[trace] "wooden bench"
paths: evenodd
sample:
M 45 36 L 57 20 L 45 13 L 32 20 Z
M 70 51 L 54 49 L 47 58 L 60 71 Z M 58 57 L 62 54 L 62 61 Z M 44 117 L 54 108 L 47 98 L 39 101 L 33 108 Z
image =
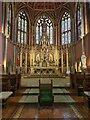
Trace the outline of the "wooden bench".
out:
M 88 108 L 90 108 L 90 91 L 85 91 L 84 94 L 87 98 Z
M 10 74 L 9 78 L 10 82 L 10 92 L 11 90 L 14 94 L 16 92 L 17 88 L 17 81 L 16 83 L 17 79 L 16 74 Z
M 21 74 L 0 74 L 0 86 L 2 87 L 0 87 L 2 90 L 3 91 L 12 91 L 13 93 L 17 92 L 15 91 L 20 88 L 21 76 Z
M 21 74 L 16 74 L 17 80 L 16 79 L 17 89 L 19 89 L 21 85 Z
M 14 93 L 10 91 L 2 91 L 4 92 L 0 92 L 0 101 L 3 101 L 0 103 L 4 106 L 5 106 L 7 99 Z
M 0 86 L 2 86 L 2 91 L 10 91 L 10 82 L 8 78 L 8 74 L 3 74 L 1 75 L 0 76 L 0 83 L 1 85 Z
M 83 85 L 84 77 L 82 73 L 76 73 L 75 78 L 75 88 L 78 96 L 83 95 Z
M 86 73 L 85 75 L 85 79 L 83 83 L 84 91 L 90 91 L 90 73 Z

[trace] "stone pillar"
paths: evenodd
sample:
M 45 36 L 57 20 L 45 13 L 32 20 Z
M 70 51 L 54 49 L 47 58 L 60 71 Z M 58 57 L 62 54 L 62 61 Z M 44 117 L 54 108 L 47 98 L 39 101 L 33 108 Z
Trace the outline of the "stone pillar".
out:
M 27 51 L 26 49 L 25 56 L 25 73 L 27 73 Z
M 69 54 L 71 59 L 70 60 L 70 67 L 72 68 L 71 71 L 72 72 L 74 72 L 75 68 L 75 42 L 76 38 L 75 33 L 75 16 L 73 16 L 71 23 L 72 21 L 72 42 L 70 48 L 70 54 Z
M 68 48 L 66 48 L 66 70 L 67 72 L 69 68 L 67 67 L 69 67 L 68 64 L 69 60 L 68 62 Z
M 5 36 L 4 41 L 5 39 L 5 48 L 4 61 L 4 71 L 6 74 L 7 70 L 7 66 L 8 68 L 6 61 L 7 63 L 7 44 L 8 40 Z
M 58 29 L 57 28 L 58 28 L 56 24 L 56 45 L 57 47 L 58 41 L 58 34 L 57 36 Z
M 31 45 L 34 46 L 34 25 L 32 23 L 32 41 Z
M 16 46 L 14 46 L 14 61 L 13 68 L 13 72 L 16 72 Z
M 90 32 L 90 1 L 86 3 L 87 5 L 87 16 L 88 26 L 87 24 L 88 28 L 88 32 Z
M 21 47 L 20 56 L 20 68 L 22 68 L 22 49 Z
M 82 55 L 84 52 L 84 42 L 83 37 L 85 33 L 84 30 L 84 17 L 83 8 L 83 4 L 81 8 L 82 14 L 82 18 L 81 23 L 82 21 L 82 36 L 81 34 L 82 40 Z
M 86 35 L 88 31 L 87 20 L 87 15 L 86 6 L 86 2 L 84 5 L 85 12 L 84 16 L 85 14 L 84 18 L 85 16 L 85 33 Z
M 30 52 L 29 50 L 29 55 L 30 65 L 31 67 L 31 59 L 30 56 L 31 58 Z
M 63 74 L 63 51 L 61 47 L 61 71 Z

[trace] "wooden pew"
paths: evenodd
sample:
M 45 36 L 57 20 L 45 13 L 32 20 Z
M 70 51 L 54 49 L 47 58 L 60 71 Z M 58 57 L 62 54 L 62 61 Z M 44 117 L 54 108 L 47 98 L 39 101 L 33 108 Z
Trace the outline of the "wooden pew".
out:
M 1 75 L 0 73 L 0 86 L 2 86 L 2 91 L 10 91 L 10 82 L 8 78 L 8 74 L 3 74 Z
M 90 91 L 90 73 L 86 73 L 85 75 L 85 79 L 83 83 L 84 92 L 85 91 Z
M 75 88 L 75 74 L 74 73 L 70 73 L 70 86 L 71 88 Z
M 85 102 L 84 100 L 85 104 L 89 107 L 87 108 L 90 108 L 90 73 L 86 73 L 85 75 L 85 79 L 83 83 L 84 93 L 84 94 Z
M 16 92 L 17 88 L 17 81 L 16 83 L 17 79 L 16 74 L 11 74 L 9 75 L 10 85 L 10 92 L 11 90 L 14 94 Z
M 83 95 L 83 85 L 84 77 L 82 73 L 76 73 L 75 76 L 75 86 L 76 92 L 78 96 L 81 95 Z
M 84 94 L 86 98 L 86 101 L 85 102 L 89 109 L 90 107 L 90 91 L 85 91 Z
M 16 74 L 17 79 L 16 83 L 17 81 L 16 85 L 17 83 L 17 89 L 19 89 L 21 85 L 21 74 Z
M 0 86 L 2 86 L 1 92 L 2 91 L 11 91 L 15 93 L 18 88 L 19 90 L 20 86 L 21 78 L 21 74 L 3 74 L 1 75 L 0 76 Z

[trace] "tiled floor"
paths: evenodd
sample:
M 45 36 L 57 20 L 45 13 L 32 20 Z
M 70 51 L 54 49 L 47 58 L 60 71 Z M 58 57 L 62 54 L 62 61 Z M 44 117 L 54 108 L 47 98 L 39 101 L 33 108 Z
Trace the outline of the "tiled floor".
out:
M 72 98 L 76 101 L 72 103 L 68 102 L 54 103 L 53 106 L 49 107 L 40 107 L 38 103 L 34 104 L 30 104 L 29 102 L 29 104 L 21 103 L 21 104 L 17 102 L 21 99 L 22 95 L 22 94 L 26 89 L 27 88 L 22 88 L 18 90 L 16 94 L 10 97 L 7 101 L 6 107 L 2 109 L 2 117 L 6 119 L 6 118 L 9 119 L 13 120 L 13 118 L 18 119 L 16 118 L 20 118 L 20 120 L 27 120 L 27 117 L 30 120 L 32 117 L 35 120 L 39 119 L 42 120 L 90 120 L 90 110 L 87 106 L 84 101 L 84 96 L 76 96 L 75 91 L 73 89 L 67 88 L 66 89 L 71 93 L 69 93 L 71 98 Z M 54 79 L 54 85 L 58 85 L 59 84 L 63 85 L 68 84 L 69 80 L 65 79 L 61 79 L 57 78 L 59 79 Z M 31 81 L 27 82 L 27 85 L 31 84 L 30 83 L 30 82 Z M 34 81 L 38 78 L 36 78 L 32 81 Z M 23 85 L 25 85 L 25 80 L 24 83 Z M 37 83 L 36 81 L 35 85 Z M 29 91 L 29 90 L 30 89 L 26 90 Z M 59 98 L 60 100 L 62 99 L 60 98 Z M 49 78 L 48 80 L 50 80 Z
M 70 96 L 76 101 L 78 102 L 76 103 L 63 103 L 55 104 L 51 107 L 41 107 L 37 104 L 18 104 L 18 101 L 21 99 L 22 95 L 22 94 L 25 90 L 26 89 L 22 89 L 20 90 L 19 90 L 15 96 L 10 97 L 10 99 L 8 99 L 6 107 L 2 109 L 3 115 L 2 113 L 4 119 L 5 118 L 12 118 L 10 119 L 17 118 L 21 118 L 20 120 L 24 119 L 25 120 L 28 118 L 32 118 L 36 120 L 40 118 L 40 120 L 43 120 L 44 118 L 53 120 L 57 118 L 62 120 L 81 120 L 82 117 L 82 120 L 84 120 L 84 117 L 87 120 L 89 120 L 90 115 L 90 111 L 84 104 L 83 99 L 84 101 L 83 97 L 79 96 Z

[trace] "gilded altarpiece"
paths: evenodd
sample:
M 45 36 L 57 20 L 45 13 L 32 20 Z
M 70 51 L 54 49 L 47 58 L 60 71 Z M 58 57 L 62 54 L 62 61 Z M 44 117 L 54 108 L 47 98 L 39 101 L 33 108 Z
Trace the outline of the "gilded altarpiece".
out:
M 50 43 L 47 35 L 45 34 L 44 33 L 39 41 L 39 44 L 35 45 L 35 47 L 32 47 L 30 59 L 31 63 L 30 67 L 31 65 L 31 74 L 34 75 L 34 74 L 37 75 L 35 74 L 40 75 L 54 75 L 58 74 L 58 63 L 59 59 L 58 61 L 59 55 L 59 51 L 51 44 Z

